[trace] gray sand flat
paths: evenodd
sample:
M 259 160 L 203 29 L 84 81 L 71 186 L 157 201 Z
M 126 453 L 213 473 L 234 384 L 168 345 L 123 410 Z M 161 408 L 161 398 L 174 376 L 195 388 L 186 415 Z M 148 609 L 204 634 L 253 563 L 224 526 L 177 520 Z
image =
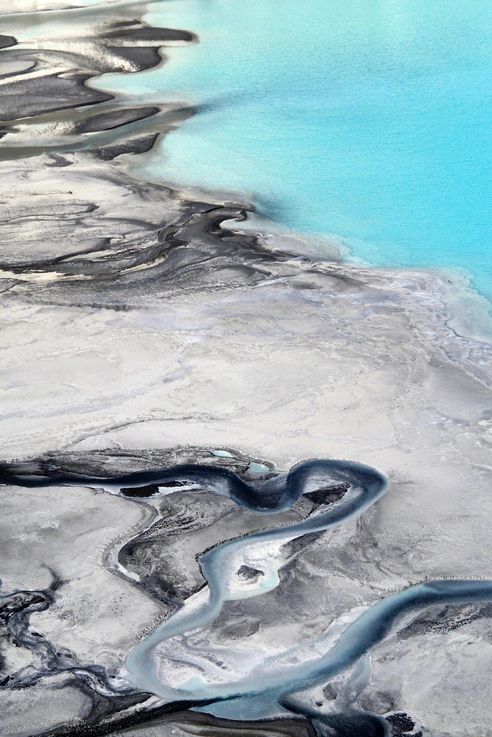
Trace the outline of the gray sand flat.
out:
M 282 545 L 249 545 L 237 566 L 234 592 L 257 584 L 267 570 L 279 583 L 261 595 L 229 600 L 211 626 L 171 638 L 154 653 L 163 684 L 230 683 L 309 661 L 329 649 L 341 632 L 374 602 L 427 578 L 490 578 L 491 347 L 468 329 L 471 319 L 454 308 L 461 285 L 424 271 L 379 270 L 299 255 L 286 237 L 242 232 L 249 206 L 205 195 L 201 201 L 137 176 L 153 141 L 193 111 L 113 100 L 81 84 L 84 78 L 117 69 L 129 73 L 153 62 L 167 31 L 145 28 L 135 10 L 69 11 L 80 21 L 68 52 L 55 10 L 66 3 L 18 0 L 11 9 L 47 15 L 48 42 L 5 48 L 0 52 L 17 80 L 0 85 L 3 126 L 0 199 L 1 447 L 2 469 L 27 474 L 107 476 L 186 463 L 214 464 L 248 478 L 315 457 L 351 459 L 377 467 L 391 479 L 388 493 L 356 522 Z M 238 722 L 238 704 L 222 705 L 221 717 L 189 711 L 192 702 L 164 705 L 128 682 L 123 663 L 131 648 L 184 602 L 191 606 L 207 594 L 198 561 L 204 550 L 267 525 L 288 524 L 316 513 L 319 505 L 337 503 L 336 492 L 318 488 L 276 519 L 247 512 L 206 489 L 169 488 L 135 497 L 99 485 L 53 483 L 41 489 L 2 484 L 0 623 L 3 637 L 0 653 L 2 737 L 89 737 L 94 734 L 179 736 L 190 734 L 313 737 L 327 733 L 309 710 L 324 718 L 345 713 L 347 729 L 369 730 L 370 714 L 381 716 L 394 737 L 421 733 L 431 737 L 488 737 L 491 611 L 483 604 L 432 607 L 408 617 L 353 668 L 299 696 L 299 715 L 275 707 L 266 722 L 254 721 L 258 703 L 248 704 L 250 721 Z M 5 34 L 17 34 L 23 22 L 6 16 Z

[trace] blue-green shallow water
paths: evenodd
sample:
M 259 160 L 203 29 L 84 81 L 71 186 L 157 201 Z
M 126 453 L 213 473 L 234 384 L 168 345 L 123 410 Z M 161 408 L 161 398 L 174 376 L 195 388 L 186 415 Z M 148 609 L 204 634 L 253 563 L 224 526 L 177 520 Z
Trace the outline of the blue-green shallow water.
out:
M 150 5 L 148 22 L 192 30 L 200 36 L 200 44 L 171 51 L 169 63 L 159 70 L 111 81 L 109 86 L 164 99 L 174 97 L 195 103 L 215 103 L 166 138 L 150 165 L 152 174 L 172 183 L 245 193 L 253 198 L 261 213 L 297 232 L 340 235 L 351 248 L 354 255 L 377 265 L 458 267 L 469 272 L 480 292 L 492 297 L 491 200 L 491 134 L 492 4 L 489 0 L 283 0 L 170 0 Z

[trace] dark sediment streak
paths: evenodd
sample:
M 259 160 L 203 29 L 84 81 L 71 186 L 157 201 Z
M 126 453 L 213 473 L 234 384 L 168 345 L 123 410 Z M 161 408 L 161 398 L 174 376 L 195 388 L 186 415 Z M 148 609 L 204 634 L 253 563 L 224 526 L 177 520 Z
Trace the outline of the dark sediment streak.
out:
M 319 479 L 333 485 L 333 476 L 343 482 L 341 494 L 337 494 L 335 499 L 330 498 L 328 488 L 314 492 L 316 498 L 320 504 L 341 499 L 352 484 L 371 482 L 369 471 L 362 466 L 334 461 L 314 460 L 297 464 L 286 475 L 282 474 L 268 479 L 256 482 L 244 480 L 230 470 L 212 466 L 188 465 L 145 471 L 112 477 L 56 476 L 30 476 L 11 472 L 8 465 L 0 469 L 0 483 L 29 487 L 78 485 L 83 486 L 121 489 L 148 489 L 149 485 L 156 487 L 165 484 L 179 487 L 180 483 L 195 484 L 199 488 L 210 489 L 216 493 L 226 496 L 242 507 L 259 512 L 280 511 L 291 507 L 308 488 L 312 488 L 313 481 L 319 484 Z
M 104 719 L 102 723 L 90 726 L 69 726 L 40 733 L 38 737 L 105 737 L 113 735 L 124 735 L 130 732 L 145 735 L 147 730 L 153 729 L 158 734 L 167 735 L 174 726 L 190 727 L 194 734 L 199 734 L 205 737 L 316 737 L 317 732 L 309 720 L 299 717 L 246 722 L 219 718 L 186 710 L 187 703 L 156 707 L 144 713 L 137 711 L 131 715 L 109 719 Z
M 1 597 L 4 603 L 2 611 L 6 613 L 10 637 L 37 654 L 41 661 L 41 668 L 24 670 L 19 676 L 5 680 L 2 686 L 12 689 L 30 687 L 48 675 L 63 674 L 90 696 L 93 706 L 86 725 L 60 727 L 43 733 L 43 737 L 80 737 L 124 732 L 129 728 L 143 724 L 149 727 L 159 724 L 164 715 L 181 711 L 188 706 L 206 705 L 211 702 L 206 699 L 190 702 L 179 700 L 163 706 L 144 706 L 149 695 L 131 689 L 118 687 L 102 667 L 95 665 L 81 665 L 74 662 L 72 654 L 57 651 L 50 642 L 30 629 L 29 616 L 34 611 L 42 611 L 52 605 L 55 591 L 64 584 L 54 576 L 51 591 L 35 592 L 19 592 Z M 165 488 L 172 489 L 168 478 L 178 479 L 190 476 L 183 471 L 186 466 L 175 469 L 128 473 L 118 478 L 108 474 L 109 469 L 116 464 L 142 464 L 142 454 L 122 454 L 120 460 L 117 453 L 113 458 L 105 452 L 93 456 L 69 455 L 61 463 L 67 470 L 72 469 L 70 475 L 64 476 L 69 484 L 87 484 L 87 477 L 77 475 L 76 469 L 97 469 L 97 463 L 107 465 L 105 481 L 119 487 L 120 481 L 138 483 L 150 474 L 164 479 Z M 207 715 L 180 714 L 180 722 L 186 723 L 190 719 L 197 724 L 203 724 L 209 734 L 226 729 L 232 734 L 244 735 L 256 728 L 266 735 L 315 735 L 309 721 L 292 719 L 245 723 L 216 719 Z M 230 457 L 221 459 L 224 469 L 212 465 L 190 466 L 192 478 L 203 480 L 201 485 L 216 487 L 218 480 L 225 481 L 243 492 L 254 491 L 256 484 L 247 481 L 249 467 L 253 459 L 229 452 Z M 13 472 L 7 473 L 8 464 L 4 464 L 3 481 L 26 483 L 31 487 L 57 484 L 62 476 L 54 474 L 57 465 L 55 457 L 26 464 L 9 464 Z M 301 469 L 289 477 L 279 473 L 271 479 L 275 486 L 284 489 L 284 494 L 275 494 L 287 504 L 291 504 L 301 491 L 293 482 L 305 477 Z M 185 454 L 212 458 L 210 452 L 178 448 L 175 455 Z M 37 477 L 23 478 L 18 473 L 27 470 L 38 471 Z M 154 463 L 164 459 L 154 452 L 147 453 L 150 458 L 154 454 Z M 45 472 L 44 481 L 38 473 L 41 469 Z M 100 477 L 92 480 L 97 487 L 100 482 Z M 173 486 L 178 494 L 180 485 Z M 234 468 L 236 473 L 226 467 Z
M 78 133 L 88 133 L 114 129 L 128 124 L 154 115 L 159 112 L 159 108 L 155 107 L 144 107 L 142 108 L 133 108 L 121 109 L 105 113 L 97 114 L 79 124 L 78 129 Z
M 284 684 L 272 685 L 272 692 L 289 711 L 303 715 L 305 721 L 285 720 L 233 723 L 204 715 L 193 717 L 213 733 L 213 729 L 230 728 L 231 733 L 240 728 L 245 732 L 254 728 L 270 734 L 324 734 L 324 728 L 330 728 L 337 737 L 351 737 L 355 735 L 405 735 L 415 724 L 408 715 L 396 714 L 385 718 L 358 712 L 323 714 L 307 709 L 286 693 L 330 679 L 387 635 L 401 614 L 408 610 L 417 610 L 448 601 L 454 605 L 492 598 L 491 583 L 486 581 L 436 581 L 415 586 L 374 605 L 345 631 L 335 646 L 309 673 L 288 673 L 289 688 Z M 148 471 L 136 471 L 117 476 L 110 474 L 111 466 L 118 462 L 118 455 L 114 456 L 102 477 L 79 475 L 76 470 L 95 468 L 94 462 L 110 461 L 111 456 L 101 453 L 92 458 L 69 456 L 63 464 L 66 469 L 65 475 L 60 475 L 55 459 L 24 464 L 4 464 L 1 482 L 36 487 L 61 484 L 89 485 L 95 488 L 103 481 L 104 485 L 120 488 L 122 483 L 130 483 L 138 490 L 142 481 L 161 480 L 167 489 L 179 494 L 183 480 L 197 482 L 199 488 L 209 488 L 215 493 L 226 493 L 242 506 L 264 506 L 264 498 L 259 489 L 274 490 L 276 508 L 292 505 L 302 492 L 316 504 L 331 505 L 350 492 L 350 483 L 326 484 L 325 472 L 331 478 L 340 464 L 326 461 L 305 462 L 286 474 L 279 474 L 259 484 L 247 480 L 245 475 L 251 459 L 238 457 L 224 460 L 231 468 L 222 468 L 211 465 L 192 465 Z M 97 664 L 83 666 L 72 663 L 70 653 L 57 652 L 50 643 L 29 630 L 29 617 L 32 611 L 42 611 L 51 605 L 56 591 L 63 583 L 54 576 L 51 591 L 21 591 L 2 596 L 4 619 L 10 636 L 23 646 L 39 653 L 43 670 L 26 670 L 19 682 L 8 680 L 2 685 L 9 688 L 27 687 L 50 673 L 63 673 L 72 678 L 96 701 L 88 725 L 60 727 L 41 734 L 45 737 L 104 735 L 125 731 L 140 724 L 164 725 L 176 718 L 171 715 L 190 706 L 204 706 L 218 700 L 238 697 L 236 693 L 209 698 L 176 699 L 163 706 L 145 706 L 148 695 L 137 690 L 118 687 Z M 212 560 L 216 553 L 213 549 L 201 557 L 209 583 L 214 579 Z M 322 515 L 300 523 L 308 530 L 324 520 Z M 277 529 L 251 536 L 250 540 L 279 534 L 281 530 Z M 142 463 L 141 457 L 129 455 L 126 464 Z M 352 482 L 358 485 L 364 480 L 357 473 Z M 256 692 L 250 689 L 244 695 L 249 698 Z M 353 472 L 360 467 L 349 465 Z M 170 486 L 172 479 L 179 483 Z M 266 693 L 264 687 L 257 693 Z
M 0 101 L 0 119 L 2 123 L 16 121 L 21 118 L 47 112 L 93 104 L 111 99 L 111 96 L 104 93 L 88 89 L 84 84 L 93 76 L 89 74 L 79 74 L 72 72 L 71 78 L 65 78 L 57 74 L 47 74 L 41 78 L 37 77 L 10 83 L 8 87 L 8 93 L 1 96 Z M 23 61 L 27 58 L 30 62 L 32 58 L 16 51 L 16 60 Z M 41 60 L 37 60 L 34 67 L 37 71 L 41 66 Z M 58 60 L 54 59 L 53 64 Z
M 17 42 L 15 38 L 13 36 L 9 36 L 1 35 L 0 38 L 0 49 L 2 49 L 10 47 L 15 46 Z
M 81 24 L 79 39 L 72 43 L 70 53 L 60 50 L 60 42 L 43 41 L 40 48 L 15 48 L 2 51 L 4 60 L 28 64 L 28 68 L 3 87 L 0 99 L 0 119 L 5 143 L 0 148 L 0 158 L 13 161 L 8 170 L 19 173 L 0 220 L 2 284 L 15 290 L 15 298 L 42 303 L 106 307 L 116 309 L 144 306 L 149 300 L 158 301 L 160 293 L 188 290 L 233 289 L 247 285 L 252 287 L 269 278 L 288 276 L 304 259 L 279 249 L 273 253 L 255 235 L 239 234 L 222 225 L 227 220 L 244 220 L 248 210 L 243 204 L 193 202 L 164 186 L 133 180 L 113 166 L 101 167 L 96 160 L 109 163 L 123 155 L 143 153 L 151 149 L 159 135 L 163 135 L 195 111 L 165 104 L 130 107 L 87 86 L 83 81 L 104 72 L 120 70 L 125 58 L 131 56 L 131 72 L 148 67 L 151 62 L 140 55 L 147 47 L 153 52 L 167 41 L 193 42 L 192 33 L 149 28 L 137 20 L 116 21 L 109 8 L 96 15 L 98 24 L 96 37 L 86 11 L 72 11 Z M 39 196 L 33 196 L 31 176 L 35 174 L 39 187 L 44 186 L 37 172 L 46 172 L 45 189 L 54 193 L 41 205 Z M 358 288 L 347 277 L 332 270 L 323 274 L 337 289 Z M 29 134 L 32 125 L 48 125 L 49 142 L 37 135 L 35 147 Z M 125 209 L 116 220 L 112 212 L 114 199 L 125 196 Z M 52 258 L 39 258 L 39 242 L 55 253 Z M 50 161 L 28 158 L 44 150 L 50 153 Z M 14 242 L 23 242 L 23 255 L 8 246 Z M 104 200 L 102 185 L 114 191 Z M 95 177 L 92 189 L 85 185 L 90 176 Z M 61 65 L 63 72 L 54 74 L 50 70 Z M 47 77 L 29 77 L 44 70 Z M 313 276 L 323 268 L 312 265 Z M 311 269 L 305 268 L 306 282 Z
M 42 669 L 23 671 L 21 681 L 9 680 L 3 685 L 9 688 L 26 687 L 35 683 L 48 674 L 59 673 L 74 678 L 76 683 L 90 695 L 93 702 L 90 718 L 87 725 L 61 727 L 42 733 L 44 737 L 79 737 L 124 733 L 129 728 L 144 724 L 149 728 L 160 723 L 167 713 L 171 715 L 189 706 L 206 706 L 212 699 L 175 700 L 163 706 L 145 708 L 146 694 L 126 688 L 118 688 L 103 669 L 96 665 L 81 666 L 72 662 L 70 653 L 57 652 L 49 641 L 39 637 L 29 629 L 29 615 L 33 608 L 45 609 L 54 601 L 52 592 L 17 592 L 12 596 L 3 597 L 10 612 L 11 636 L 17 636 L 19 643 L 41 654 Z M 153 478 L 179 493 L 179 482 L 194 481 L 201 487 L 210 488 L 213 492 L 226 493 L 242 506 L 249 508 L 264 509 L 265 498 L 270 499 L 269 506 L 279 508 L 291 506 L 303 491 L 314 497 L 314 505 L 328 505 L 349 491 L 349 482 L 336 486 L 328 482 L 340 464 L 322 461 L 301 463 L 287 474 L 279 474 L 256 483 L 247 480 L 245 476 L 252 459 L 237 457 L 226 461 L 237 469 L 238 460 L 242 467 L 241 477 L 230 469 L 203 465 L 190 465 L 173 468 L 129 473 L 119 476 L 105 475 L 104 485 L 119 487 L 124 483 L 140 488 L 141 482 Z M 179 721 L 185 723 L 191 718 L 209 734 L 227 729 L 229 734 L 245 735 L 255 729 L 266 735 L 314 735 L 317 731 L 309 719 L 267 720 L 248 723 L 217 719 L 206 715 L 189 716 L 183 713 Z M 102 478 L 79 476 L 75 473 L 63 476 L 53 474 L 53 462 L 40 461 L 32 463 L 30 471 L 38 471 L 37 475 L 24 475 L 30 464 L 20 465 L 3 466 L 2 481 L 35 487 L 64 483 L 97 487 Z M 362 723 L 360 717 L 351 718 L 347 716 L 338 720 L 344 727 L 335 733 L 341 736 L 350 734 L 344 726 Z M 68 466 L 89 466 L 90 460 L 82 458 L 68 458 Z M 357 471 L 352 481 L 357 484 L 360 480 Z M 175 486 L 170 486 L 171 478 L 178 482 Z M 364 724 L 369 724 L 368 718 L 364 717 Z M 46 476 L 38 474 L 42 468 Z M 51 588 L 59 587 L 60 581 Z
M 16 47 L 14 37 L 4 36 L 1 61 L 30 62 L 30 68 L 7 85 L 3 85 L 0 94 L 0 121 L 12 123 L 27 117 L 95 104 L 112 99 L 111 95 L 93 89 L 86 84 L 90 79 L 103 73 L 119 71 L 135 72 L 151 68 L 161 63 L 162 59 L 159 49 L 169 42 L 191 42 L 195 40 L 194 35 L 184 31 L 149 27 L 140 21 L 117 22 L 111 8 L 106 8 L 106 15 L 100 14 L 98 32 L 96 38 L 90 22 L 85 26 L 86 13 L 74 13 L 74 22 L 81 22 L 80 36 L 72 39 L 70 51 L 59 50 L 58 44 L 45 39 L 37 43 L 35 48 Z
M 219 457 L 206 448 L 185 446 L 163 450 L 151 449 L 134 451 L 117 449 L 87 452 L 58 453 L 54 452 L 37 459 L 22 461 L 11 461 L 0 464 L 0 483 L 11 483 L 6 480 L 11 479 L 12 483 L 16 483 L 15 479 L 19 479 L 19 485 L 23 485 L 23 477 L 29 477 L 27 484 L 33 488 L 56 484 L 55 479 L 66 478 L 68 483 L 80 483 L 82 479 L 92 479 L 96 485 L 102 483 L 111 485 L 111 479 L 132 480 L 137 483 L 132 489 L 136 491 L 140 488 L 138 480 L 150 476 L 159 477 L 163 474 L 173 478 L 172 468 L 199 465 L 208 471 L 213 467 L 221 466 L 218 470 L 244 479 L 248 479 L 248 469 L 252 463 L 260 463 L 269 469 L 263 476 L 279 476 L 272 464 L 262 459 L 254 459 L 234 449 L 220 449 L 226 451 L 227 455 Z M 164 480 L 159 486 L 174 488 L 178 488 L 184 484 Z M 114 489 L 119 485 L 115 482 Z
M 152 264 L 186 241 L 178 238 L 178 229 L 196 213 L 211 208 L 184 202 L 175 222 L 168 222 L 166 201 L 174 196 L 167 188 L 133 182 L 114 170 L 106 168 L 103 175 L 132 194 L 138 211 L 139 200 L 150 201 L 157 220 L 153 222 L 135 221 L 95 215 L 100 225 L 91 224 L 90 246 L 83 248 L 85 220 L 100 212 L 97 194 L 100 171 L 94 170 L 94 201 L 75 202 L 79 183 L 78 164 L 70 154 L 79 147 L 64 141 L 68 125 L 88 151 L 85 176 L 93 170 L 92 161 L 110 161 L 123 154 L 144 152 L 151 148 L 157 135 L 167 131 L 189 113 L 158 119 L 158 106 L 123 108 L 111 96 L 90 88 L 87 84 L 89 79 L 102 73 L 117 71 L 126 63 L 129 71 L 138 71 L 161 63 L 160 47 L 167 41 L 193 42 L 194 36 L 186 32 L 150 28 L 136 20 L 116 21 L 111 8 L 93 13 L 103 25 L 95 35 L 90 24 L 81 27 L 80 48 L 75 52 L 51 48 L 49 40 L 35 48 L 17 47 L 14 36 L 2 36 L 2 61 L 24 66 L 24 72 L 5 81 L 0 98 L 0 117 L 3 135 L 17 138 L 17 124 L 61 123 L 64 130 L 58 142 L 51 148 L 51 160 L 35 163 L 27 168 L 49 173 L 49 179 L 58 178 L 66 195 L 54 195 L 48 205 L 29 207 L 30 183 L 16 197 L 16 212 L 8 211 L 0 235 L 6 241 L 23 241 L 23 223 L 47 223 L 41 238 L 46 242 L 57 242 L 60 236 L 60 224 L 65 222 L 73 247 L 63 245 L 67 252 L 50 259 L 10 262 L 4 257 L 2 267 L 12 271 L 14 285 L 17 276 L 64 271 L 67 278 L 80 276 L 105 280 L 112 294 L 116 295 L 123 285 L 112 282 L 128 269 Z M 36 654 L 41 665 L 4 678 L 3 687 L 9 689 L 26 688 L 52 674 L 65 674 L 67 681 L 89 695 L 93 705 L 84 725 L 70 725 L 47 731 L 45 735 L 106 735 L 187 707 L 185 703 L 141 710 L 134 708 L 148 700 L 148 696 L 127 687 L 118 689 L 100 666 L 73 662 L 71 654 L 58 652 L 48 640 L 30 629 L 29 620 L 31 613 L 49 608 L 53 602 L 54 592 L 16 592 L 2 595 L 2 607 L 8 638 Z M 13 148 L 4 143 L 1 154 L 4 161 L 43 152 L 41 148 Z M 218 721 L 210 717 L 182 715 L 182 721 L 212 724 Z M 112 258 L 113 241 L 120 231 L 126 240 L 124 253 L 118 246 Z M 82 303 L 94 303 L 95 289 L 83 289 Z M 77 301 L 72 282 L 60 303 Z M 106 259 L 93 262 L 90 255 L 96 250 L 106 250 Z M 74 21 L 88 19 L 87 11 L 74 11 Z M 60 304 L 54 289 L 46 300 Z M 164 203 L 164 223 L 159 213 L 158 202 Z M 38 249 L 38 233 L 33 241 L 33 254 Z M 148 118 L 156 118 L 150 129 L 145 128 Z M 294 734 L 289 726 L 278 734 Z M 131 240 L 132 230 L 138 236 Z M 229 208 L 222 217 L 229 217 Z
M 8 275 L 17 297 L 41 303 L 100 306 L 114 309 L 140 307 L 159 300 L 162 295 L 194 290 L 229 290 L 256 285 L 275 276 L 281 277 L 297 271 L 302 260 L 287 252 L 271 252 L 254 236 L 243 236 L 221 226 L 225 220 L 244 220 L 245 212 L 243 208 L 191 202 L 177 198 L 164 187 L 130 181 L 115 171 L 102 171 L 99 181 L 112 188 L 116 196 L 126 195 L 125 210 L 117 220 L 105 213 L 110 207 L 109 202 L 88 199 L 86 192 L 78 196 L 78 189 L 87 172 L 54 158 L 53 163 L 59 165 L 50 171 L 50 185 L 66 191 L 66 196 L 47 206 L 38 202 L 20 205 L 22 194 L 4 210 L 4 241 L 6 245 L 0 266 Z M 153 143 L 155 133 L 144 137 L 109 145 L 99 151 L 106 161 L 130 150 L 146 149 Z M 305 270 L 305 281 L 319 273 L 337 290 L 354 289 L 336 269 L 313 265 Z M 53 243 L 54 258 L 33 259 L 39 238 L 46 244 Z M 8 247 L 7 240 L 24 238 L 24 256 Z M 19 189 L 24 191 L 29 185 L 29 176 L 20 180 Z M 57 244 L 65 231 L 66 235 L 61 254 Z M 36 223 L 36 239 L 32 236 L 31 223 Z M 35 275 L 45 275 L 47 279 L 37 280 Z

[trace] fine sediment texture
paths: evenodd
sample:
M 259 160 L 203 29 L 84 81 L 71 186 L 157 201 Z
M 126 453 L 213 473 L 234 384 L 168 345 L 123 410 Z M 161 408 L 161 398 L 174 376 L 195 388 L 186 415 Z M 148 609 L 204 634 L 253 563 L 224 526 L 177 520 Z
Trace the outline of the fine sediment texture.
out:
M 140 99 L 115 99 L 91 87 L 89 79 L 105 72 L 133 73 L 163 62 L 167 45 L 197 42 L 192 33 L 146 27 L 141 4 L 113 3 L 76 9 L 77 3 L 19 1 L 1 18 L 0 103 L 2 385 L 0 579 L 0 723 L 2 736 L 168 735 L 363 736 L 487 737 L 491 662 L 491 561 L 489 469 L 491 400 L 489 346 L 462 334 L 463 316 L 449 311 L 458 286 L 432 273 L 377 270 L 297 254 L 292 239 L 241 232 L 235 225 L 248 217 L 249 205 L 205 196 L 200 200 L 131 174 L 136 157 L 151 150 L 155 140 L 196 112 L 187 106 Z

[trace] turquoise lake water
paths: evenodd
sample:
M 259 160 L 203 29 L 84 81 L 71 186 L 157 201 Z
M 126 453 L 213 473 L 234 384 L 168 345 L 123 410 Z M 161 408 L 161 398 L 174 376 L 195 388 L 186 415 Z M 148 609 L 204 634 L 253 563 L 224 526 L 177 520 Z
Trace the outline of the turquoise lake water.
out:
M 480 292 L 492 296 L 491 200 L 492 108 L 492 2 L 485 0 L 303 0 L 168 0 L 150 5 L 147 22 L 195 31 L 201 43 L 171 50 L 168 64 L 155 71 L 108 80 L 111 87 L 162 100 L 174 98 L 206 107 L 163 141 L 150 163 L 152 174 L 172 183 L 247 194 L 264 215 L 297 232 L 340 236 L 356 256 L 377 265 L 457 267 L 469 271 Z

